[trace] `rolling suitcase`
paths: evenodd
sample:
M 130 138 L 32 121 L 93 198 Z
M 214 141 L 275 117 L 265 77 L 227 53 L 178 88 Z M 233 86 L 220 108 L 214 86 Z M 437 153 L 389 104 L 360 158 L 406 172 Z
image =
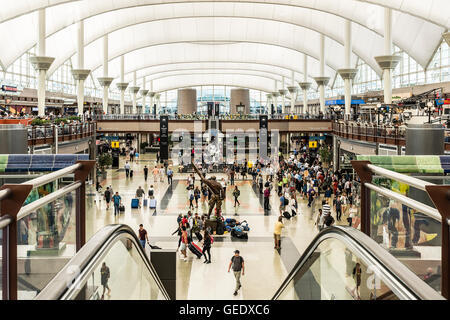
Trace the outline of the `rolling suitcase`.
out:
M 289 221 L 291 218 L 291 214 L 290 216 L 289 211 L 288 213 L 287 211 L 283 213 L 284 218 L 288 219 Z
M 131 207 L 132 209 L 136 209 L 139 208 L 139 199 L 135 198 L 136 199 L 132 199 L 131 203 Z
M 126 211 L 125 210 L 125 207 L 122 205 L 119 206 L 119 211 L 122 212 Z
M 143 202 L 143 206 L 146 207 L 147 207 L 148 203 L 148 199 L 144 199 Z
M 130 178 L 132 178 L 134 173 L 134 171 L 132 170 L 130 170 Z
M 150 199 L 149 204 L 150 209 L 156 209 L 157 204 L 157 200 L 155 199 Z
M 201 257 L 203 254 L 202 249 L 197 245 L 193 242 L 191 242 L 188 247 L 191 252 L 197 256 L 197 258 L 201 258 Z

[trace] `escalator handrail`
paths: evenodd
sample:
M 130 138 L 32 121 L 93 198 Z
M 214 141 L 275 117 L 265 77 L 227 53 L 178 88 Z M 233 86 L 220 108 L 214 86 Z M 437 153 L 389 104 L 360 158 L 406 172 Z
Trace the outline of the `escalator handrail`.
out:
M 308 260 L 323 240 L 335 237 L 339 235 L 351 241 L 366 252 L 381 265 L 399 282 L 418 299 L 423 300 L 446 300 L 441 295 L 428 285 L 396 258 L 383 248 L 371 238 L 365 234 L 354 228 L 350 227 L 335 226 L 326 228 L 319 233 L 309 245 L 283 283 L 277 291 L 272 299 L 277 299 L 298 272 Z
M 141 257 L 144 257 L 145 264 L 151 273 L 156 283 L 166 299 L 170 300 L 169 296 L 154 268 L 147 254 L 142 246 L 133 230 L 127 225 L 109 225 L 104 227 L 91 237 L 91 239 L 81 248 L 52 280 L 46 286 L 34 300 L 60 300 L 69 289 L 67 284 L 72 282 L 72 280 L 76 280 L 76 283 L 83 283 L 83 279 L 75 279 L 71 272 L 74 267 L 79 268 L 81 276 L 86 267 L 90 266 L 94 258 L 107 249 L 110 239 L 117 239 L 118 234 L 126 234 L 134 243 L 136 248 L 138 248 Z

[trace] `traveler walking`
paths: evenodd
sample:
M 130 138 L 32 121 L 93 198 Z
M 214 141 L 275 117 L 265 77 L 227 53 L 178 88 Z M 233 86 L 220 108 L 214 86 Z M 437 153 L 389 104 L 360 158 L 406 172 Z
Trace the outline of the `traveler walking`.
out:
M 127 161 L 124 167 L 126 172 L 126 177 L 128 178 L 130 174 L 130 167 L 131 169 L 129 162 Z
M 121 198 L 118 192 L 115 192 L 117 193 L 113 196 L 114 208 L 114 216 L 117 216 L 115 215 L 120 214 L 119 209 L 120 206 L 122 202 L 121 203 Z
M 138 232 L 139 234 L 139 240 L 143 248 L 145 249 L 145 245 L 147 241 L 148 243 L 148 235 L 147 231 L 143 228 L 143 224 L 141 224 L 140 223 Z
M 270 210 L 269 201 L 270 203 L 270 191 L 269 187 L 266 187 L 264 191 L 264 210 Z
M 240 189 L 239 191 L 238 186 L 235 186 L 235 188 L 232 194 L 234 198 L 234 206 L 235 208 L 237 203 L 238 205 L 239 207 L 240 205 L 240 203 L 238 199 L 240 195 Z
M 112 196 L 111 191 L 109 187 L 108 186 L 104 193 L 104 197 L 107 205 L 107 210 L 111 209 L 110 208 L 111 196 Z
M 232 267 L 233 268 L 233 272 L 236 280 L 236 285 L 235 290 L 233 295 L 235 296 L 239 293 L 238 292 L 242 285 L 240 280 L 241 276 L 245 275 L 245 269 L 244 258 L 240 256 L 240 252 L 239 250 L 235 250 L 234 255 L 231 259 L 231 260 L 228 267 L 228 272 L 230 272 L 230 268 Z
M 186 228 L 187 227 L 183 225 L 181 228 L 181 245 L 180 250 L 182 254 L 184 257 L 184 261 L 187 261 L 187 255 L 186 251 L 188 244 L 188 236 Z
M 283 223 L 282 222 L 282 216 L 280 216 L 279 215 L 278 220 L 275 224 L 274 231 L 274 237 L 275 245 L 274 249 L 279 250 L 277 249 L 281 249 L 280 244 L 281 246 L 281 237 L 282 229 L 285 227 Z
M 136 198 L 138 198 L 139 202 L 139 208 L 141 208 L 142 200 L 145 194 L 145 192 L 141 187 L 140 185 L 139 187 L 136 191 Z
M 157 166 L 156 165 L 152 171 L 153 177 L 153 182 L 157 182 L 158 180 L 159 171 Z
M 209 264 L 211 263 L 211 256 L 210 251 L 212 242 L 212 238 L 207 230 L 205 230 L 204 237 L 203 250 L 203 254 L 205 259 L 204 263 Z M 206 253 L 208 253 L 208 257 L 207 259 Z
M 171 190 L 172 188 L 173 172 L 171 168 L 168 168 L 167 173 L 168 181 L 169 186 L 170 184 Z
M 101 274 L 101 284 L 103 287 L 102 300 L 104 299 L 105 289 L 108 289 L 108 296 L 110 296 L 111 290 L 108 285 L 108 281 L 110 277 L 110 270 L 108 266 L 107 266 L 105 262 L 103 262 L 100 272 Z
M 146 165 L 144 168 L 144 178 L 145 182 L 147 182 L 148 174 L 148 169 Z

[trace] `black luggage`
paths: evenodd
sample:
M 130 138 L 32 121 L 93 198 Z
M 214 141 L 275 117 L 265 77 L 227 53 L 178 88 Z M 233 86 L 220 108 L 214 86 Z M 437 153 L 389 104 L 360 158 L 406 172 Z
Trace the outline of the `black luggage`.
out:
M 125 207 L 122 205 L 120 205 L 119 208 L 119 212 L 124 212 L 125 211 Z
M 291 218 L 291 214 L 290 216 L 289 211 L 288 213 L 287 211 L 283 213 L 284 218 L 288 219 L 289 221 Z
M 132 178 L 134 173 L 134 171 L 132 170 L 130 170 L 130 178 Z
M 247 240 L 248 238 L 248 234 L 246 232 L 240 231 L 236 231 L 234 228 L 231 232 L 231 236 L 239 239 L 243 239 Z
M 196 258 L 201 258 L 202 254 L 203 255 L 202 251 L 195 243 L 191 242 L 188 247 L 191 252 L 195 255 L 198 257 Z
M 223 235 L 225 230 L 224 223 L 221 221 L 217 221 L 216 234 L 219 235 Z
M 196 232 L 195 234 L 199 242 L 203 240 L 203 237 L 200 232 Z

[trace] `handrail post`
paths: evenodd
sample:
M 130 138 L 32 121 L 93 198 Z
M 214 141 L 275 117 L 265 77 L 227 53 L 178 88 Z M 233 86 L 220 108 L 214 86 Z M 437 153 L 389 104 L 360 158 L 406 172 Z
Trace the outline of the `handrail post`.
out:
M 371 228 L 370 195 L 370 190 L 364 185 L 367 183 L 371 183 L 372 181 L 373 174 L 367 167 L 367 165 L 372 163 L 369 161 L 357 161 L 353 160 L 351 163 L 354 169 L 359 177 L 361 181 L 361 197 L 360 201 L 361 211 L 361 231 L 370 237 L 371 232 Z
M 86 160 L 82 161 L 76 161 L 82 164 L 81 168 L 75 171 L 74 174 L 75 181 L 79 181 L 83 184 L 76 191 L 76 201 L 77 205 L 76 210 L 76 251 L 78 252 L 81 248 L 86 242 L 86 188 L 85 183 L 87 178 L 95 166 L 96 160 Z
M 17 300 L 18 296 L 18 288 L 17 284 L 18 280 L 17 261 L 17 215 L 32 189 L 32 185 L 3 185 L 0 190 L 10 190 L 7 197 L 0 200 L 1 216 L 8 215 L 13 219 L 10 225 L 5 228 L 6 232 L 2 237 L 2 300 Z
M 430 185 L 425 187 L 426 191 L 433 202 L 436 208 L 442 216 L 442 232 L 441 237 L 442 241 L 441 246 L 441 295 L 450 300 L 450 265 L 449 261 L 450 257 L 450 227 L 449 223 L 450 215 L 450 185 Z

